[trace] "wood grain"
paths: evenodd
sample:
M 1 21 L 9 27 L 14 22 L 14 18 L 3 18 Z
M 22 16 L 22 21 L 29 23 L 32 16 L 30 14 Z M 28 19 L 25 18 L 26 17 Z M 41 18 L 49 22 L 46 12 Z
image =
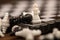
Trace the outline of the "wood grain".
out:
M 5 37 L 1 38 L 0 36 L 0 40 L 25 40 L 25 39 L 21 37 L 11 36 L 8 34 L 6 34 Z

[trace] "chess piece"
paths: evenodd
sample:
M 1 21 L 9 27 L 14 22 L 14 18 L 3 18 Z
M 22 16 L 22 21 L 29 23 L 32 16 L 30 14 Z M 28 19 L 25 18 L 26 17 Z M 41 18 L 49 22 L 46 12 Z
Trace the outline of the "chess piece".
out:
M 2 32 L 1 30 L 0 32 L 0 36 L 3 37 L 5 36 Z
M 24 28 L 23 30 L 16 32 L 15 33 L 16 36 L 20 36 L 26 38 L 26 40 L 34 40 L 34 37 L 40 35 L 41 33 L 41 31 L 39 30 L 31 30 L 28 28 Z
M 30 24 L 32 20 L 32 15 L 31 14 L 27 12 L 23 12 L 22 21 L 24 23 Z
M 50 40 L 54 40 L 54 36 L 53 33 L 48 33 L 50 34 L 46 34 L 45 37 L 46 39 Z
M 53 31 L 54 36 L 58 39 L 60 39 L 60 31 L 56 28 L 54 28 Z
M 2 19 L 0 17 L 0 36 L 3 37 L 4 37 L 4 35 L 1 30 L 2 28 Z
M 33 18 L 32 21 L 33 24 L 41 23 L 41 20 L 39 16 L 40 11 L 38 5 L 35 3 L 34 2 L 32 9 Z
M 5 13 L 5 15 L 3 19 L 2 20 L 2 32 L 5 33 L 6 33 L 6 31 L 9 26 L 9 13 Z
M 45 35 L 40 35 L 39 40 L 44 40 L 45 39 Z

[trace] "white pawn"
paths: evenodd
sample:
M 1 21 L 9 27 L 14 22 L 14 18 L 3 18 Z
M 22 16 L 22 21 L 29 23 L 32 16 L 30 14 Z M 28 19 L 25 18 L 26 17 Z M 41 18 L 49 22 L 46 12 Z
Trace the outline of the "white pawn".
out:
M 54 36 L 58 30 L 59 29 L 55 28 L 54 27 L 53 31 Z
M 58 39 L 60 39 L 60 31 L 56 28 L 54 28 L 53 31 L 54 36 Z
M 54 40 L 54 35 L 52 33 L 48 33 L 50 34 L 45 35 L 45 39 L 46 38 L 50 40 Z
M 0 32 L 0 36 L 3 37 L 5 36 L 2 32 L 1 30 Z
M 40 35 L 39 40 L 44 40 L 45 39 L 45 35 Z
M 5 13 L 4 18 L 2 20 L 2 32 L 5 33 L 6 33 L 6 31 L 10 24 L 9 23 L 9 13 Z
M 33 18 L 32 23 L 34 24 L 41 23 L 41 20 L 39 16 L 40 11 L 38 5 L 35 3 L 34 2 L 32 9 Z

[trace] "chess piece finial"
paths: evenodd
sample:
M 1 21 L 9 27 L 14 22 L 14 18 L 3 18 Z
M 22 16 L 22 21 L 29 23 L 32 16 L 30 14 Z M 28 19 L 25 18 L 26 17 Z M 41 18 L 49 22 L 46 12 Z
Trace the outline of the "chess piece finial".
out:
M 6 33 L 6 31 L 9 26 L 9 13 L 5 13 L 5 15 L 3 19 L 2 20 L 2 29 L 3 33 Z

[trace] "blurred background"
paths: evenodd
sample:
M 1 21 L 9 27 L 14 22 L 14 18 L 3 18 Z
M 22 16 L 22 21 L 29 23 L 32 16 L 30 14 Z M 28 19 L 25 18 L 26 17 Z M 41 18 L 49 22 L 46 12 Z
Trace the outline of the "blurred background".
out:
M 55 20 L 60 18 L 60 0 L 0 0 L 0 17 L 3 17 L 6 12 L 8 12 L 11 16 L 15 17 L 19 16 L 22 12 L 27 11 L 32 11 L 30 10 L 32 7 L 33 3 L 37 3 L 39 7 L 40 11 L 40 16 L 43 21 L 47 20 L 45 21 Z

